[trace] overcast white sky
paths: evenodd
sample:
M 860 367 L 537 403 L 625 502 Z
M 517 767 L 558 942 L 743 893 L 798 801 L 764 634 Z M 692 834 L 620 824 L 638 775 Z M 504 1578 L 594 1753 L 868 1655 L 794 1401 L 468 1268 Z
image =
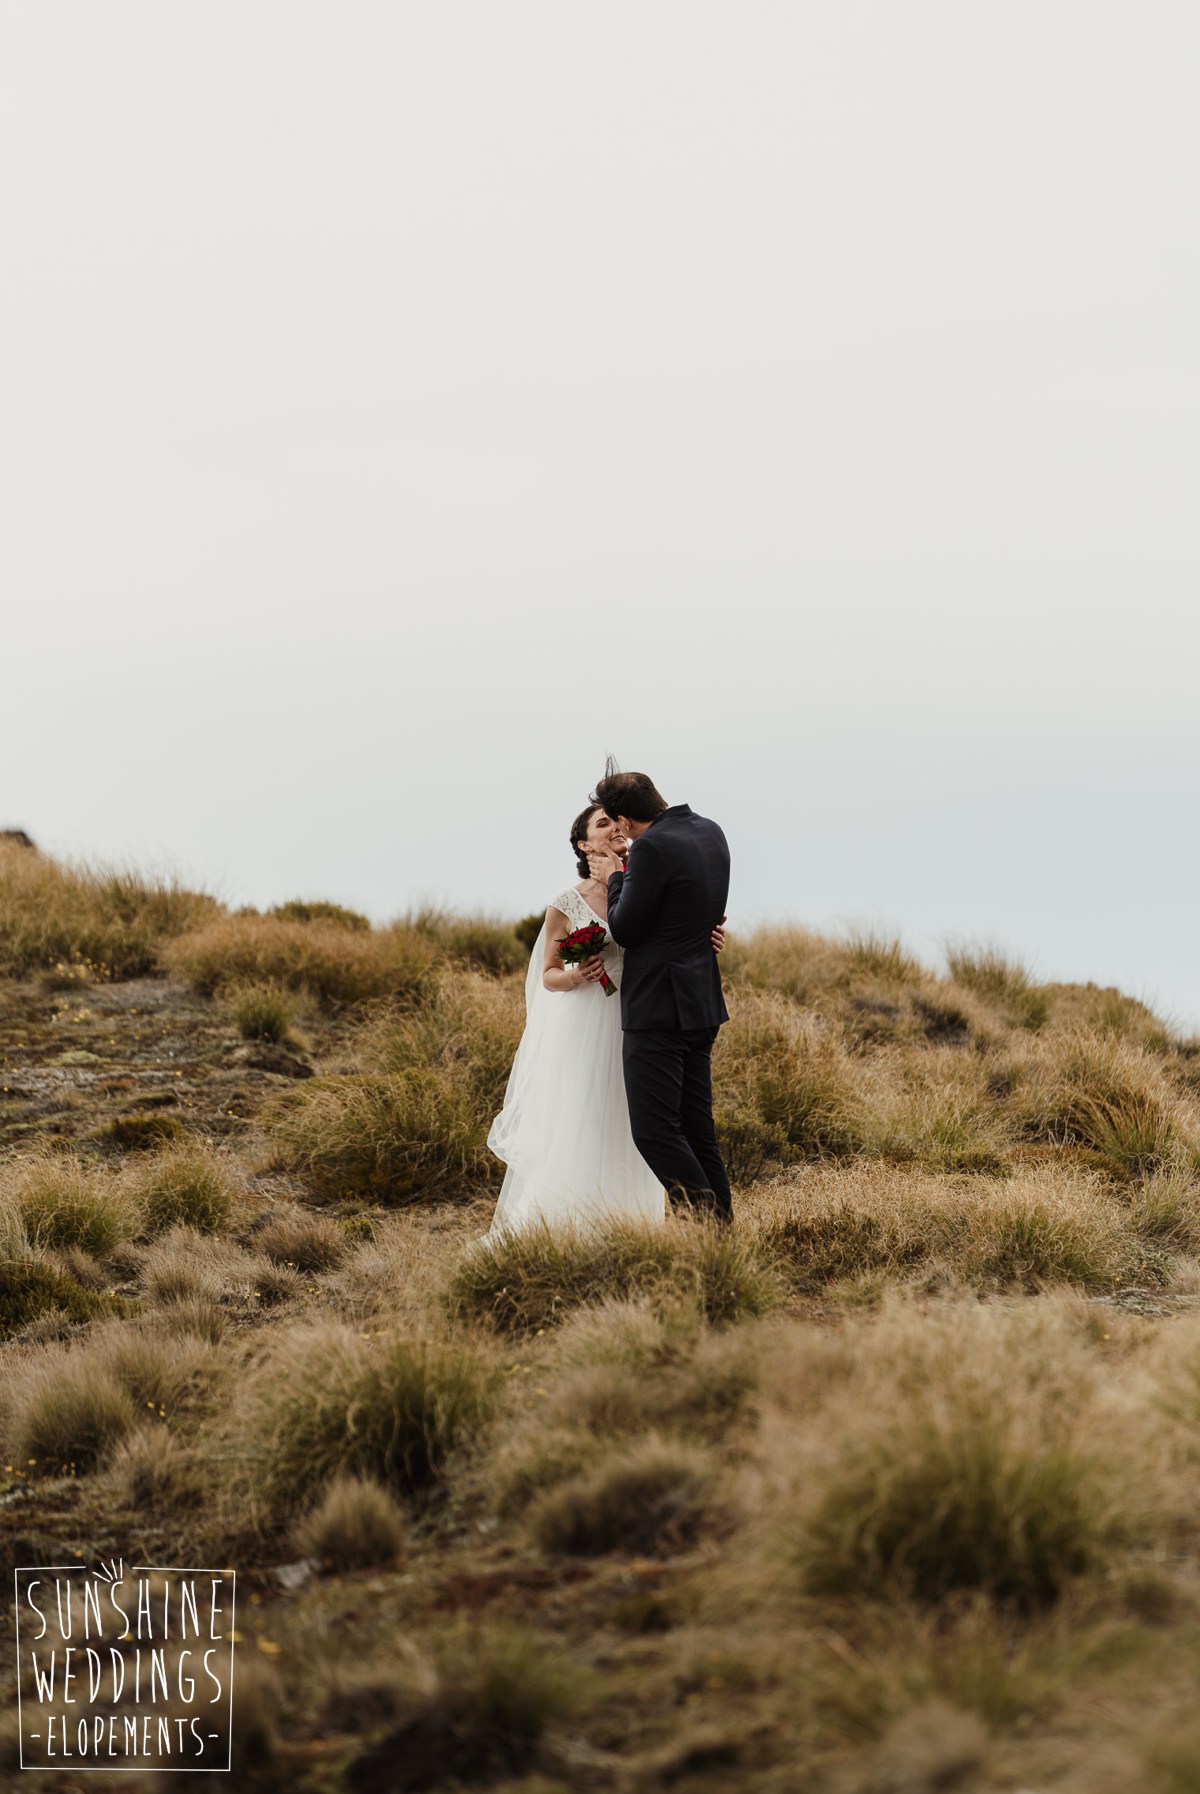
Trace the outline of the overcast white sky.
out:
M 0 490 L 3 594 L 0 826 L 24 826 L 46 850 L 176 870 L 232 903 L 327 895 L 384 919 L 423 899 L 521 915 L 573 877 L 564 833 L 611 751 L 726 827 L 734 857 L 731 922 L 882 923 L 933 960 L 947 935 L 1001 943 L 1043 976 L 1114 982 L 1200 1029 L 1198 767 L 1200 279 L 1196 206 L 1200 16 L 1192 5 L 1088 0 L 797 0 L 475 4 L 0 0 Z

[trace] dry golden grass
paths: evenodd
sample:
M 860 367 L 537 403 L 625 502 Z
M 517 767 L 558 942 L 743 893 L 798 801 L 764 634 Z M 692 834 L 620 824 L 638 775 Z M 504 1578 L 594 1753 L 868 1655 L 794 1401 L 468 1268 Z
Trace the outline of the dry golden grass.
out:
M 402 1497 L 422 1498 L 439 1485 L 454 1450 L 475 1436 L 493 1409 L 497 1385 L 495 1358 L 470 1341 L 392 1333 L 368 1335 L 328 1319 L 287 1329 L 243 1392 L 238 1413 L 238 1438 L 253 1481 L 275 1513 L 294 1515 L 309 1506 L 316 1491 L 338 1474 L 370 1478 Z
M 252 1236 L 255 1249 L 277 1264 L 291 1265 L 300 1272 L 317 1273 L 327 1271 L 341 1263 L 350 1249 L 350 1239 L 345 1228 L 324 1215 L 298 1207 L 274 1213 L 262 1226 L 255 1228 Z
M 748 1427 L 754 1403 L 762 1339 L 752 1323 L 731 1330 L 706 1321 L 695 1303 L 664 1307 L 646 1295 L 630 1300 L 606 1299 L 576 1310 L 556 1331 L 527 1339 L 508 1369 L 508 1400 L 498 1423 L 489 1476 L 500 1513 L 510 1517 L 526 1512 L 530 1501 L 602 1461 L 616 1442 L 648 1437 L 680 1444 L 706 1444 L 736 1451 Z
M 358 932 L 370 932 L 372 925 L 369 918 L 363 914 L 336 903 L 325 900 L 290 900 L 271 907 L 267 914 L 274 918 L 289 921 L 312 922 L 331 922 Z
M 1014 1056 L 1009 1072 L 1013 1087 L 1009 1106 L 1015 1127 L 1029 1140 L 1083 1148 L 1097 1155 L 1118 1176 L 1135 1176 L 1175 1167 L 1192 1172 L 1200 1171 L 1200 1110 L 1174 1087 L 1161 1056 L 1112 1034 L 1068 1028 Z
M 508 1786 L 538 1791 L 567 1785 L 532 1775 L 552 1728 L 569 1720 L 585 1696 L 590 1678 L 567 1664 L 527 1630 L 494 1621 L 479 1626 L 458 1622 L 441 1628 L 428 1641 L 428 1654 L 406 1674 L 393 1672 L 395 1687 L 390 1703 L 395 1721 L 356 1757 L 349 1771 L 351 1787 L 362 1789 L 432 1790 L 440 1786 Z M 379 1702 L 377 1671 L 374 1699 Z
M 499 1181 L 503 1168 L 486 1149 L 486 1136 L 503 1095 L 523 1024 L 523 1008 L 516 980 L 501 981 L 470 968 L 432 975 L 426 1001 L 406 1013 L 391 1006 L 376 1010 L 359 1031 L 348 1068 L 280 1093 L 264 1110 L 262 1119 L 271 1147 L 270 1165 L 303 1173 L 316 1192 L 327 1198 L 357 1197 L 397 1206 L 438 1198 L 470 1199 Z
M 78 1282 L 78 1278 L 62 1268 L 50 1253 L 30 1254 L 15 1253 L 0 1260 L 0 1340 L 33 1332 L 43 1337 L 55 1337 L 97 1316 L 113 1313 L 115 1303 L 106 1295 Z
M 796 1592 L 839 1599 L 936 1601 L 961 1589 L 1028 1606 L 1051 1603 L 1079 1578 L 1102 1576 L 1114 1562 L 1146 1554 L 1187 1517 L 1187 1486 L 1172 1468 L 1171 1440 L 1149 1415 L 1139 1386 L 1108 1375 L 1074 1308 L 1048 1302 L 1035 1311 L 961 1302 L 932 1307 L 891 1299 L 871 1329 L 805 1343 L 798 1379 L 800 1339 L 763 1366 L 762 1460 L 772 1483 L 764 1576 L 793 1576 Z
M 948 948 L 947 960 L 950 977 L 958 985 L 977 994 L 1015 1026 L 1036 1032 L 1050 1016 L 1050 1001 L 1046 994 L 1033 980 L 1025 967 L 994 947 L 975 948 L 959 945 Z
M 357 1002 L 382 996 L 414 1001 L 426 994 L 440 952 L 435 939 L 403 923 L 364 933 L 330 921 L 292 921 L 254 914 L 226 913 L 163 947 L 164 964 L 206 996 L 249 981 L 272 984 L 289 992 L 308 991 L 326 1002 Z
M 271 1144 L 270 1168 L 298 1172 L 321 1198 L 376 1201 L 392 1206 L 440 1198 L 470 1199 L 490 1183 L 499 1183 L 502 1167 L 485 1151 L 486 1126 L 481 1106 L 452 1069 L 436 1066 L 408 1068 L 393 1074 L 339 1074 L 316 1078 L 275 1095 L 261 1116 Z
M 528 964 L 530 948 L 522 945 L 511 921 L 498 917 L 462 916 L 442 909 L 426 908 L 403 919 L 406 924 L 435 942 L 441 952 L 456 964 L 475 967 L 495 975 L 525 971 Z
M 139 1238 L 155 1237 L 182 1223 L 205 1233 L 219 1233 L 230 1223 L 246 1179 L 239 1162 L 228 1150 L 198 1139 L 170 1146 L 152 1155 L 141 1155 L 123 1171 L 121 1182 L 138 1216 Z
M 593 1556 L 616 1552 L 638 1556 L 665 1555 L 686 1549 L 721 1516 L 713 1466 L 702 1451 L 674 1440 L 661 1440 L 648 1434 L 631 1447 L 608 1452 L 585 1471 L 542 1492 L 529 1511 L 528 1524 L 540 1548 L 549 1554 Z
M 232 1240 L 205 1233 L 188 1224 L 178 1222 L 142 1253 L 140 1271 L 145 1297 L 155 1305 L 202 1302 L 253 1305 L 257 1302 L 259 1284 L 274 1268 L 265 1254 L 251 1253 Z
M 1186 1209 L 1152 1208 L 1150 1224 L 1141 1209 L 1113 1190 L 1098 1172 L 1052 1162 L 1000 1177 L 944 1176 L 862 1158 L 843 1168 L 815 1167 L 762 1184 L 743 1198 L 744 1225 L 754 1233 L 761 1258 L 775 1267 L 798 1293 L 836 1293 L 843 1283 L 875 1294 L 894 1281 L 925 1287 L 933 1277 L 961 1281 L 982 1290 L 1034 1290 L 1060 1283 L 1104 1291 L 1138 1279 L 1160 1282 L 1166 1265 L 1151 1230 Z M 1197 1191 L 1185 1199 L 1193 1205 L 1200 1197 Z
M 45 1344 L 14 1365 L 7 1382 L 5 1445 L 18 1461 L 34 1460 L 46 1473 L 66 1467 L 77 1473 L 92 1469 L 102 1456 L 141 1423 L 173 1421 L 178 1409 L 203 1397 L 217 1374 L 219 1359 L 214 1344 L 192 1332 L 167 1333 L 137 1330 L 121 1319 L 94 1326 L 85 1336 L 63 1345 Z
M 490 1119 L 501 1103 L 525 1020 L 523 989 L 518 979 L 496 979 L 469 967 L 437 974 L 429 1003 L 416 1010 L 379 1008 L 356 1034 L 354 1061 L 355 1069 L 392 1075 L 432 1068 L 450 1075 L 476 1100 L 480 1115 Z
M 5 1429 L 6 1450 L 16 1462 L 37 1467 L 39 1474 L 86 1472 L 94 1467 L 107 1450 L 131 1431 L 142 1416 L 131 1393 L 111 1368 L 91 1363 L 85 1357 L 48 1345 L 43 1356 L 27 1364 L 15 1393 Z
M 301 1006 L 294 992 L 273 980 L 245 979 L 226 984 L 222 989 L 222 999 L 229 1014 L 244 1039 L 263 1040 L 277 1043 L 289 1040 Z
M 110 1454 L 103 1480 L 106 1493 L 115 1501 L 161 1518 L 204 1497 L 207 1490 L 194 1455 L 171 1433 L 158 1426 L 146 1423 L 125 1434 Z
M 86 861 L 58 861 L 38 852 L 0 840 L 0 976 L 24 976 L 42 969 L 63 984 L 140 976 L 155 970 L 164 944 L 215 914 L 219 906 L 212 895 L 185 890 L 173 879 L 146 877 L 129 868 L 110 867 Z
M 9 1236 L 15 1227 L 23 1230 L 26 1239 L 33 1248 L 77 1246 L 94 1255 L 104 1255 L 135 1233 L 139 1219 L 138 1209 L 127 1189 L 103 1167 L 82 1158 L 78 1152 L 41 1144 L 0 1168 L 0 1235 Z
M 295 1526 L 291 1540 L 299 1557 L 316 1559 L 326 1570 L 342 1571 L 368 1568 L 394 1560 L 409 1542 L 410 1526 L 404 1510 L 389 1492 L 371 1479 L 341 1474 L 335 1475 L 308 1513 Z
M 522 1028 L 521 964 L 500 923 L 422 915 L 379 931 L 314 902 L 270 917 L 217 915 L 174 945 L 202 987 L 228 995 L 239 977 L 270 979 L 286 1007 L 308 986 L 318 1077 L 261 1110 L 240 1152 L 205 1147 L 198 1116 L 185 1149 L 112 1162 L 63 1152 L 36 1201 L 40 1157 L 24 1145 L 0 1163 L 0 1294 L 22 1317 L 0 1363 L 6 1537 L 95 1538 L 133 1562 L 135 1541 L 163 1562 L 234 1563 L 262 1574 L 247 1633 L 262 1631 L 235 1777 L 248 1786 L 436 1786 L 452 1777 L 529 1791 L 819 1787 L 831 1794 L 1007 1786 L 1092 1794 L 1194 1785 L 1200 1440 L 1200 1081 L 1195 1050 L 1119 992 L 1041 983 L 995 950 L 958 948 L 943 978 L 884 934 L 832 941 L 798 929 L 732 939 L 724 961 L 733 1016 L 715 1055 L 721 1122 L 737 1181 L 732 1235 L 684 1221 L 584 1237 L 547 1229 L 480 1251 L 498 1172 L 481 1151 Z M 114 1284 L 136 1287 L 137 1322 L 88 1313 Z M 276 1594 L 267 1570 L 302 1554 L 322 1573 Z M 184 1169 L 220 1170 L 214 1206 Z
M 499 1331 L 521 1336 L 551 1326 L 580 1306 L 607 1297 L 648 1296 L 666 1306 L 690 1302 L 710 1321 L 732 1321 L 771 1311 L 781 1297 L 778 1282 L 747 1240 L 702 1219 L 676 1218 L 663 1227 L 623 1220 L 588 1229 L 540 1224 L 476 1243 L 463 1257 L 446 1291 L 447 1311 L 456 1316 L 484 1321 Z
M 714 1061 L 714 1100 L 725 1111 L 745 1115 L 781 1132 L 790 1156 L 845 1156 L 863 1146 L 868 1120 L 857 1066 L 836 1033 L 780 994 L 756 990 L 742 996 L 729 1023 L 722 1029 Z

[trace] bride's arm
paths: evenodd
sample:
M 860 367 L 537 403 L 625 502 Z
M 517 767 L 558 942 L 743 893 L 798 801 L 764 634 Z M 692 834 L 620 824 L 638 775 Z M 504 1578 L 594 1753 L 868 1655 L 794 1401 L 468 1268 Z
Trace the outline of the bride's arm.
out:
M 546 937 L 543 967 L 543 984 L 548 991 L 567 991 L 577 989 L 588 980 L 585 974 L 585 966 L 592 965 L 590 960 L 582 965 L 564 966 L 557 955 L 557 948 L 570 931 L 570 924 L 565 914 L 554 906 L 549 906 L 546 915 Z

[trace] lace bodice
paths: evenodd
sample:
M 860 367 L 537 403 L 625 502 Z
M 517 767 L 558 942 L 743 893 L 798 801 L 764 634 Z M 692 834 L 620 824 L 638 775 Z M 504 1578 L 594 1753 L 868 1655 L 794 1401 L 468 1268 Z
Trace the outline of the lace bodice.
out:
M 579 891 L 571 886 L 551 899 L 550 906 L 559 910 L 566 916 L 572 930 L 598 923 L 608 929 L 604 920 L 590 908 Z M 603 951 L 604 966 L 614 984 L 620 986 L 620 970 L 623 959 L 623 951 L 609 936 Z

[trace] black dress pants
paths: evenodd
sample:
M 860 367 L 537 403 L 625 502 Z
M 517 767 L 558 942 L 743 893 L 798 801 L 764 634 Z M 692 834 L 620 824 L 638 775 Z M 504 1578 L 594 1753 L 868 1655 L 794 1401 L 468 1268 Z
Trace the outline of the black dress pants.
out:
M 717 1142 L 712 1110 L 711 1051 L 719 1030 L 715 1027 L 672 1031 L 630 1030 L 623 1032 L 623 1069 L 633 1138 L 639 1152 L 666 1189 L 674 1207 L 683 1203 L 711 1213 L 718 1221 L 732 1220 L 732 1200 L 728 1178 Z

